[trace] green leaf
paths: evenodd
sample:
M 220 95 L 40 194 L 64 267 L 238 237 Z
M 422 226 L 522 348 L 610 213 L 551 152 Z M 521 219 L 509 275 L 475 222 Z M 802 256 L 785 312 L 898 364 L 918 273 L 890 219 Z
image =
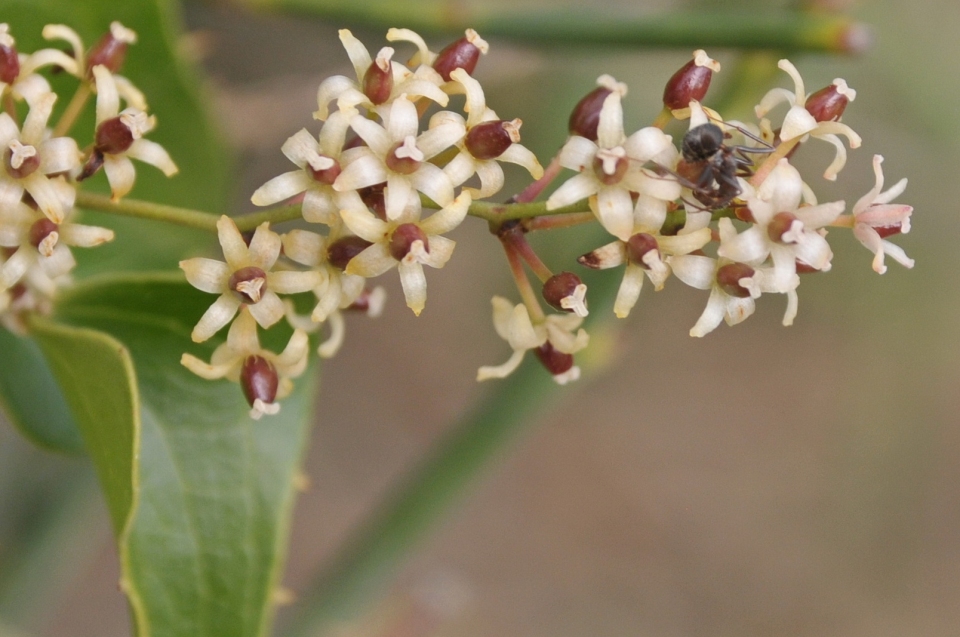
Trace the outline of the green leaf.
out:
M 170 180 L 152 166 L 137 163 L 137 181 L 131 196 L 159 202 L 215 211 L 224 210 L 230 186 L 230 156 L 204 109 L 203 93 L 195 73 L 178 57 L 179 19 L 176 3 L 166 0 L 82 0 L 0 0 L 0 17 L 9 24 L 21 53 L 64 44 L 47 41 L 40 36 L 44 24 L 63 23 L 75 29 L 90 47 L 115 19 L 138 31 L 138 43 L 130 47 L 123 73 L 144 91 L 160 125 L 149 137 L 165 146 L 180 166 L 180 173 Z M 35 344 L 0 330 L 0 349 L 5 359 L 0 374 L 0 405 L 25 436 L 37 444 L 55 450 L 73 452 L 81 450 L 80 436 L 61 395 Z M 80 263 L 76 274 L 81 277 L 95 272 L 172 269 L 183 256 L 200 252 L 212 243 L 213 237 L 208 233 L 175 226 L 86 212 L 83 222 L 114 228 L 118 239 L 95 250 L 73 250 Z M 91 142 L 93 135 L 93 100 L 72 132 L 82 148 Z M 64 108 L 76 87 L 77 79 L 61 74 L 50 79 L 59 96 L 58 111 Z M 84 182 L 83 187 L 107 192 L 106 182 L 102 174 Z
M 54 322 L 38 320 L 34 332 L 67 396 L 104 485 L 117 532 L 123 572 L 121 586 L 129 596 L 138 634 L 156 637 L 265 635 L 272 619 L 271 596 L 277 584 L 285 553 L 296 478 L 307 437 L 314 385 L 312 373 L 298 379 L 295 393 L 283 401 L 280 415 L 253 422 L 238 385 L 226 381 L 202 381 L 179 364 L 181 352 L 188 351 L 207 360 L 217 343 L 193 344 L 189 335 L 194 323 L 214 299 L 189 287 L 178 275 L 125 275 L 83 283 L 60 300 Z M 289 333 L 275 328 L 265 345 L 277 350 Z
M 0 350 L 3 354 L 3 363 L 0 367 L 0 402 L 6 415 L 17 427 L 23 435 L 39 446 L 53 450 L 75 453 L 82 451 L 82 441 L 73 418 L 62 394 L 37 345 L 29 338 L 16 336 L 0 328 Z

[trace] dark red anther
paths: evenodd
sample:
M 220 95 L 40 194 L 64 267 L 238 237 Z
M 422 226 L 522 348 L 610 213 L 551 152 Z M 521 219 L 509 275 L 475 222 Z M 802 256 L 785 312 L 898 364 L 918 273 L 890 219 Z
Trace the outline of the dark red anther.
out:
M 487 45 L 473 29 L 468 29 L 465 36 L 450 44 L 441 51 L 432 66 L 445 81 L 451 81 L 450 73 L 459 68 L 464 69 L 468 74 L 472 75 L 476 67 L 481 53 L 486 53 Z
M 739 298 L 746 298 L 751 296 L 750 291 L 739 283 L 741 279 L 754 277 L 755 272 L 754 268 L 742 263 L 732 263 L 721 266 L 717 271 L 716 278 L 718 284 L 722 290 L 731 296 Z
M 386 156 L 385 163 L 388 168 L 397 173 L 407 175 L 415 173 L 419 168 L 422 163 L 422 161 L 410 156 L 398 156 L 398 150 L 401 155 L 418 154 L 422 157 L 422 153 L 417 149 L 411 154 L 403 142 L 397 142 L 389 151 Z
M 327 249 L 327 259 L 328 263 L 342 271 L 345 270 L 349 262 L 356 256 L 372 244 L 364 239 L 354 235 L 348 235 L 340 238 L 331 243 Z
M 316 170 L 308 163 L 307 168 L 314 180 L 321 184 L 332 185 L 342 171 L 340 164 L 336 159 L 330 158 L 333 162 L 333 165 L 328 168 Z M 322 159 L 328 157 L 321 155 Z
M 512 144 L 520 141 L 519 130 L 522 120 L 516 119 L 512 121 L 497 120 L 479 123 L 469 130 L 465 139 L 465 145 L 468 151 L 476 158 L 482 160 L 494 159 L 504 153 Z
M 605 99 L 613 90 L 604 86 L 599 86 L 580 100 L 571 113 L 568 124 L 570 134 L 582 136 L 592 141 L 597 141 L 597 134 L 600 114 Z
M 266 273 L 260 268 L 253 266 L 249 266 L 235 271 L 231 276 L 228 282 L 229 289 L 232 290 L 240 301 L 246 304 L 257 304 L 261 299 L 263 294 L 267 289 L 267 284 Z
M 378 105 L 382 104 L 389 100 L 394 84 L 391 58 L 393 53 L 392 49 L 386 46 L 368 68 L 363 77 L 363 91 L 373 104 Z
M 903 229 L 903 223 L 895 223 L 887 226 L 873 226 L 873 228 L 881 238 L 885 238 L 896 235 L 901 233 Z
M 667 82 L 663 96 L 663 102 L 666 107 L 672 110 L 687 108 L 691 101 L 702 101 L 708 91 L 714 70 L 719 70 L 719 65 L 708 57 L 704 51 L 699 50 L 694 53 L 694 58 L 681 67 Z
M 630 262 L 645 269 L 651 269 L 643 260 L 643 258 L 648 252 L 660 250 L 656 238 L 647 233 L 637 233 L 630 237 L 626 243 L 626 254 Z
M 245 398 L 252 407 L 257 399 L 269 405 L 276 400 L 279 383 L 279 379 L 275 366 L 269 361 L 261 356 L 253 355 L 246 358 L 241 369 L 240 384 Z
M 58 231 L 59 226 L 55 223 L 46 218 L 42 218 L 31 225 L 29 232 L 29 243 L 38 249 L 42 243 L 50 234 Z
M 19 76 L 20 70 L 20 65 L 17 51 L 15 45 L 9 45 L 0 44 L 0 82 L 8 84 L 13 84 Z
M 535 354 L 544 367 L 554 376 L 558 376 L 567 372 L 574 366 L 574 358 L 572 354 L 566 354 L 555 349 L 549 341 L 539 347 L 533 350 Z
M 767 233 L 770 240 L 783 244 L 788 243 L 796 243 L 792 240 L 785 240 L 783 237 L 784 234 L 790 231 L 794 221 L 798 220 L 795 214 L 788 212 L 779 212 L 773 216 L 767 226 Z
M 386 220 L 384 189 L 387 183 L 376 184 L 359 190 L 361 199 L 371 212 L 381 220 Z
M 574 308 L 567 308 L 562 305 L 562 300 L 566 298 L 574 295 L 577 287 L 583 284 L 582 280 L 576 275 L 570 272 L 561 272 L 551 277 L 543 284 L 542 295 L 545 301 L 552 307 L 558 310 L 566 312 L 573 312 Z
M 22 179 L 28 176 L 37 170 L 40 166 L 40 158 L 38 154 L 33 155 L 20 158 L 19 166 L 14 167 L 13 162 L 13 150 L 8 148 L 4 156 L 4 165 L 9 175 L 16 179 Z
M 396 260 L 401 261 L 410 251 L 417 240 L 422 242 L 424 251 L 429 252 L 429 244 L 427 236 L 420 227 L 412 223 L 406 223 L 400 225 L 394 230 L 390 240 L 389 250 L 391 254 Z
M 832 84 L 810 95 L 806 100 L 805 107 L 817 122 L 834 121 L 839 120 L 850 101 L 851 95 L 855 97 L 855 92 L 851 91 L 841 79 Z
M 125 60 L 128 44 L 135 42 L 135 34 L 124 27 L 119 22 L 115 22 L 110 25 L 110 30 L 102 36 L 98 43 L 91 49 L 87 57 L 87 74 L 92 76 L 92 69 L 98 65 L 103 65 L 112 73 L 117 73 L 122 67 Z
M 128 150 L 135 140 L 131 129 L 118 116 L 104 121 L 97 127 L 95 138 L 95 147 L 99 152 L 107 154 L 119 154 Z

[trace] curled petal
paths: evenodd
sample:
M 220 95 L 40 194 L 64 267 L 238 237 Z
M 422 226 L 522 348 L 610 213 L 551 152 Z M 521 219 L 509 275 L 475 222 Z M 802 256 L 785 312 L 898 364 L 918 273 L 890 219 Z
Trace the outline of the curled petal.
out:
M 446 234 L 460 225 L 467 215 L 472 199 L 469 193 L 463 193 L 457 197 L 451 205 L 445 207 L 432 215 L 420 223 L 421 228 L 427 235 L 439 235 Z
M 116 84 L 110 71 L 104 65 L 96 65 L 93 69 L 97 92 L 96 109 L 96 121 L 97 125 L 109 119 L 116 117 L 119 113 L 119 95 Z
M 362 80 L 367 70 L 372 62 L 370 55 L 365 46 L 347 29 L 342 29 L 338 32 L 340 40 L 344 47 L 356 73 L 358 80 Z
M 341 211 L 341 216 L 346 226 L 356 235 L 372 243 L 376 243 L 384 241 L 387 233 L 390 231 L 389 226 L 384 222 L 365 209 L 350 208 Z
M 130 159 L 125 156 L 119 155 L 105 155 L 103 167 L 112 190 L 112 198 L 115 202 L 130 192 L 134 184 L 136 174 L 134 166 Z
M 726 311 L 727 296 L 717 288 L 713 288 L 709 297 L 707 305 L 695 325 L 690 331 L 690 335 L 694 337 L 702 337 L 716 329 L 724 318 Z
M 480 161 L 476 163 L 477 173 L 481 183 L 481 187 L 479 191 L 475 189 L 464 189 L 471 192 L 472 195 L 478 199 L 489 197 L 497 193 L 503 188 L 504 182 L 504 174 L 502 169 L 496 161 L 492 160 Z
M 467 151 L 462 151 L 443 167 L 443 170 L 454 187 L 458 186 L 466 181 L 476 172 L 476 167 L 479 162 L 472 157 Z
M 340 312 L 335 312 L 330 315 L 328 323 L 330 326 L 330 337 L 319 346 L 317 351 L 319 356 L 324 359 L 331 358 L 338 352 L 342 345 L 344 339 L 345 329 L 345 322 Z
M 767 92 L 755 108 L 755 113 L 758 118 L 763 117 L 781 103 L 794 104 L 796 97 L 794 93 L 784 88 L 774 88 Z
M 614 307 L 614 312 L 618 318 L 626 318 L 638 300 L 643 284 L 644 276 L 644 270 L 640 267 L 631 263 L 626 266 L 624 274 L 616 299 Z
M 302 129 L 296 133 L 285 141 L 281 148 L 281 152 L 292 162 L 301 168 L 305 168 L 309 160 L 315 158 L 320 152 L 320 147 L 317 139 L 309 132 L 305 129 Z
M 32 104 L 22 126 L 21 131 L 20 140 L 25 144 L 39 146 L 43 140 L 49 118 L 57 98 L 56 94 L 52 93 L 48 93 L 38 99 Z
M 417 260 L 423 264 L 435 268 L 441 268 L 445 265 L 452 255 L 456 242 L 443 236 L 430 236 L 430 251 Z
M 179 170 L 165 149 L 160 145 L 155 142 L 142 138 L 135 141 L 126 152 L 127 156 L 157 167 L 168 177 L 175 175 Z
M 313 113 L 314 118 L 323 121 L 329 118 L 329 103 L 335 99 L 342 104 L 356 105 L 364 102 L 368 99 L 356 89 L 356 85 L 354 81 L 342 75 L 335 75 L 324 80 L 319 86 L 317 96 L 318 110 Z
M 522 361 L 526 350 L 515 350 L 510 358 L 504 363 L 498 366 L 483 366 L 478 369 L 477 377 L 477 381 L 482 381 L 495 378 L 504 378 L 510 375 L 518 368 Z
M 223 378 L 227 375 L 233 366 L 233 363 L 228 363 L 216 365 L 207 363 L 190 354 L 184 353 L 181 358 L 181 364 L 196 375 L 207 380 L 215 380 Z
M 500 155 L 496 159 L 501 162 L 507 162 L 519 165 L 527 169 L 533 179 L 538 180 L 543 176 L 544 170 L 534 154 L 528 149 L 520 144 L 512 144 Z

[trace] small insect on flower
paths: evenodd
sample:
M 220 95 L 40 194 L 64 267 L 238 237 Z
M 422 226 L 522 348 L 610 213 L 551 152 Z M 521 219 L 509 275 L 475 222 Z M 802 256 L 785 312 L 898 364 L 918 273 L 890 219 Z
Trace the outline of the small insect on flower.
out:
M 775 149 L 747 131 L 737 128 L 745 135 L 765 145 L 759 147 L 743 146 L 727 146 L 724 141 L 731 136 L 716 124 L 708 121 L 702 109 L 697 105 L 691 107 L 691 127 L 682 139 L 682 159 L 677 168 L 677 175 L 682 179 L 681 183 L 690 189 L 694 197 L 709 211 L 727 207 L 743 190 L 738 178 L 751 176 L 753 161 L 747 157 L 748 153 L 771 153 Z

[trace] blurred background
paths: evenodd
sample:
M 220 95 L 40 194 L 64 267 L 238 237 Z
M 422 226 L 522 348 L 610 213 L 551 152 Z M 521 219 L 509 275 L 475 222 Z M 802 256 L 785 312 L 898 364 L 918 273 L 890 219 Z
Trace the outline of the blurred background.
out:
M 655 296 L 648 286 L 637 307 L 603 349 L 613 358 L 564 392 L 506 453 L 498 456 L 467 496 L 424 541 L 389 589 L 344 635 L 524 635 L 530 637 L 597 635 L 956 636 L 960 620 L 960 237 L 957 224 L 960 156 L 960 6 L 953 0 L 920 0 L 910 3 L 860 2 L 850 12 L 873 27 L 874 47 L 858 58 L 804 55 L 793 59 L 811 91 L 843 76 L 859 93 L 843 119 L 865 139 L 835 185 L 818 178 L 829 159 L 827 144 L 807 143 L 796 159 L 822 201 L 845 198 L 849 207 L 872 186 L 871 156 L 883 153 L 888 185 L 907 175 L 911 182 L 901 201 L 914 205 L 913 232 L 894 238 L 918 264 L 909 272 L 891 261 L 883 277 L 870 270 L 871 255 L 845 231 L 831 232 L 835 266 L 829 274 L 804 277 L 796 325 L 782 328 L 783 299 L 762 297 L 756 316 L 734 329 L 724 326 L 702 340 L 687 336 L 707 297 L 674 282 Z M 482 222 L 470 220 L 456 231 L 457 255 L 443 270 L 429 272 L 430 303 L 418 320 L 405 308 L 395 275 L 383 278 L 391 298 L 384 318 L 374 321 L 351 316 L 344 350 L 323 368 L 319 408 L 306 470 L 310 485 L 298 502 L 285 584 L 292 602 L 277 617 L 282 629 L 304 588 L 381 498 L 488 388 L 473 382 L 478 365 L 501 363 L 510 353 L 491 327 L 489 298 L 512 291 L 502 253 Z M 0 636 L 121 637 L 130 631 L 108 519 L 87 461 L 36 451 L 0 419 Z M 279 146 L 302 126 L 314 130 L 315 88 L 328 74 L 352 72 L 332 22 L 248 11 L 226 3 L 185 5 L 190 44 L 208 75 L 210 107 L 238 154 L 236 212 L 247 211 L 252 190 L 290 167 Z M 689 58 L 689 51 L 650 52 L 596 47 L 529 47 L 490 37 L 491 49 L 477 70 L 490 104 L 502 117 L 523 119 L 523 139 L 545 163 L 564 141 L 569 109 L 608 72 L 631 87 L 624 104 L 627 131 L 649 123 L 659 110 L 664 81 Z M 583 239 L 562 231 L 544 249 L 554 270 L 569 269 Z M 382 28 L 353 31 L 373 51 L 384 45 Z M 55 564 L 37 565 L 43 546 L 57 546 Z M 520 170 L 509 171 L 508 192 L 525 186 Z M 725 65 L 737 59 L 731 51 L 710 50 Z M 784 73 L 778 85 L 793 88 Z

